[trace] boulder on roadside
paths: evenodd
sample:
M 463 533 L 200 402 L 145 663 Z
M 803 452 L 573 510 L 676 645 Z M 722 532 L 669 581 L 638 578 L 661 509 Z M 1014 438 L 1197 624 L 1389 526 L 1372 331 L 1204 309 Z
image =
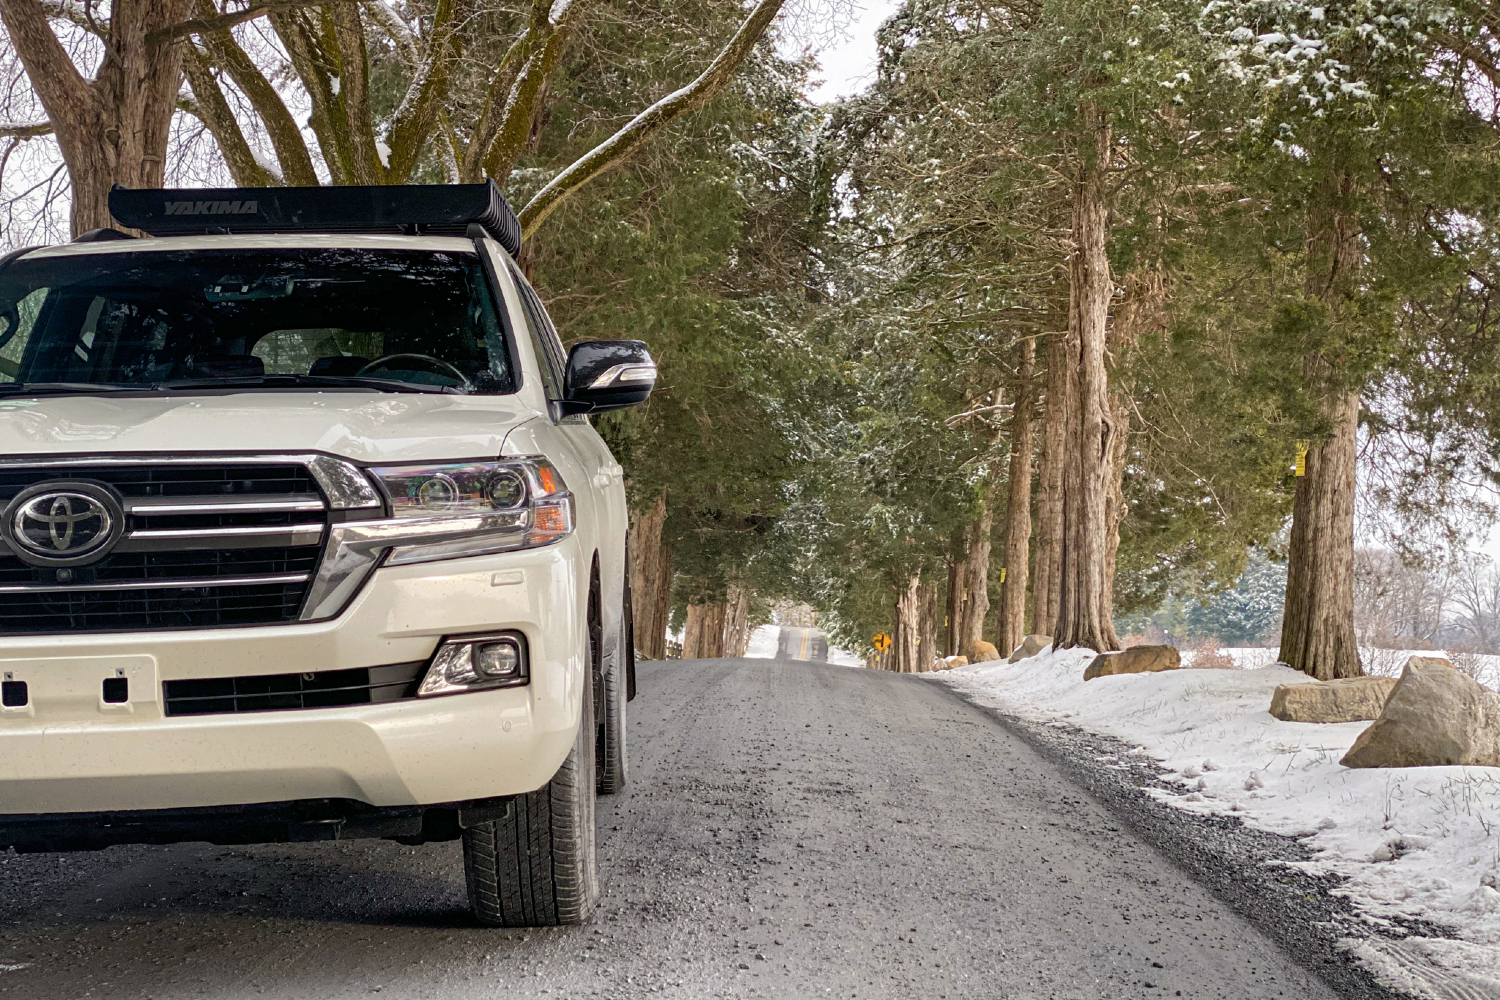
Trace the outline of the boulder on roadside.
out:
M 1378 719 L 1397 681 L 1394 677 L 1368 676 L 1319 682 L 1279 685 L 1275 688 L 1269 711 L 1271 715 L 1283 721 L 1311 723 L 1337 723 Z
M 967 652 L 967 662 L 976 663 L 998 660 L 1000 656 L 995 646 L 987 641 L 979 640 L 971 644 Z
M 1009 655 L 1008 662 L 1013 663 L 1036 655 L 1052 644 L 1052 636 L 1037 634 L 1032 634 L 1024 637 L 1021 643 Z
M 1179 669 L 1181 663 L 1179 651 L 1174 647 L 1166 645 L 1142 645 L 1128 648 L 1122 651 L 1100 654 L 1091 662 L 1084 675 L 1085 681 L 1104 676 L 1133 673 L 1156 672 Z
M 1340 763 L 1349 767 L 1401 767 L 1455 765 L 1500 766 L 1500 698 L 1441 658 L 1411 656 L 1378 719 L 1360 735 Z
M 940 669 L 950 669 L 968 665 L 969 661 L 967 657 L 960 655 L 944 657 L 940 662 Z

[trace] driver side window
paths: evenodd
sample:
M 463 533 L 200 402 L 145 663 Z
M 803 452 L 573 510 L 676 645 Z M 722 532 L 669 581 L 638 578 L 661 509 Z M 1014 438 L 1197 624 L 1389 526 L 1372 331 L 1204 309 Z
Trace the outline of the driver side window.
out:
M 16 303 L 15 309 L 0 316 L 0 383 L 15 381 L 30 337 L 48 292 L 46 287 L 35 289 Z

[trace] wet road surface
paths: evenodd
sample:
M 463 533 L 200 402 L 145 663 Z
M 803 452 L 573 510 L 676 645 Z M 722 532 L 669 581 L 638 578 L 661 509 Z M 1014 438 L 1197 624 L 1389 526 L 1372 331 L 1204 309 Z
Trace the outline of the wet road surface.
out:
M 467 916 L 459 847 L 362 841 L 236 848 L 200 844 L 121 848 L 79 855 L 0 855 L 0 998 L 337 998 L 652 997 L 1027 998 L 1322 998 L 1334 995 L 1222 903 L 1128 831 L 1010 730 L 939 685 L 914 677 L 802 662 L 723 660 L 643 663 L 631 718 L 632 783 L 626 793 L 599 803 L 603 904 L 587 927 L 523 931 L 481 929 Z

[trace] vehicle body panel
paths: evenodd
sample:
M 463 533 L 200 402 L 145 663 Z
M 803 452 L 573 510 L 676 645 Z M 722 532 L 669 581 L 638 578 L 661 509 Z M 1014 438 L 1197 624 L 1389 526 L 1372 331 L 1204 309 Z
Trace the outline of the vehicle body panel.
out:
M 36 711 L 0 710 L 0 816 L 235 805 L 339 797 L 380 806 L 440 803 L 516 794 L 545 786 L 573 743 L 589 672 L 586 616 L 591 567 L 598 558 L 607 655 L 612 656 L 620 637 L 627 517 L 622 471 L 587 420 L 560 417 L 547 396 L 508 256 L 489 240 L 482 241 L 514 338 L 521 384 L 514 394 L 474 395 L 337 390 L 233 390 L 0 398 L 0 459 L 115 456 L 327 453 L 364 465 L 542 455 L 554 463 L 575 499 L 575 531 L 562 541 L 540 548 L 377 569 L 340 616 L 317 623 L 188 630 L 0 637 L 0 673 L 37 684 Z M 425 661 L 445 636 L 502 630 L 522 631 L 530 647 L 530 683 L 523 687 L 346 707 L 201 716 L 163 716 L 161 683 L 172 680 L 235 677 Z M 201 248 L 370 247 L 474 252 L 475 242 L 447 237 L 309 236 L 211 236 L 75 245 L 34 251 L 48 257 Z M 118 670 L 132 678 L 130 703 L 106 706 L 97 696 L 99 679 Z

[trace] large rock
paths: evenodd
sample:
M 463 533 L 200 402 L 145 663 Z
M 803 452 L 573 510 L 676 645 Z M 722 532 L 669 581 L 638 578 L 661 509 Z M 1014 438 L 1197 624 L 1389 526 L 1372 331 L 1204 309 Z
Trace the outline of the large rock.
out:
M 1009 655 L 1008 662 L 1013 663 L 1038 654 L 1052 643 L 1052 636 L 1032 634 L 1025 636 L 1020 645 Z
M 1335 723 L 1378 719 L 1398 681 L 1390 677 L 1373 676 L 1276 686 L 1269 711 L 1275 717 L 1283 721 L 1313 723 Z
M 959 655 L 942 658 L 939 662 L 939 669 L 946 670 L 968 665 L 969 661 L 967 657 Z
M 1084 676 L 1085 681 L 1104 676 L 1133 673 L 1154 672 L 1178 669 L 1180 665 L 1180 654 L 1176 648 L 1165 645 L 1142 645 L 1129 648 L 1120 652 L 1099 654 L 1086 669 Z
M 1395 767 L 1457 765 L 1500 766 L 1500 695 L 1489 691 L 1442 659 L 1412 656 L 1377 720 L 1361 734 L 1340 763 L 1350 767 Z
M 978 640 L 971 644 L 967 652 L 967 662 L 972 663 L 977 663 L 998 660 L 1000 656 L 995 646 L 987 641 Z

